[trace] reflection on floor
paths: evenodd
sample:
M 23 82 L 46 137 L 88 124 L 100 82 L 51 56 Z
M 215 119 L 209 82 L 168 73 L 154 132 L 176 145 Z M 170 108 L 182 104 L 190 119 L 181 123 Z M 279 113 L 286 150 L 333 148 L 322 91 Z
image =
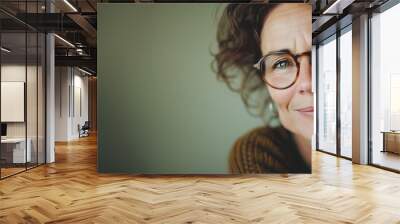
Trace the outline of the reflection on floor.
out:
M 25 170 L 25 168 L 21 168 L 17 167 L 19 168 L 1 168 L 1 177 L 3 178 L 11 175 Z
M 2 167 L 0 171 L 1 173 L 1 178 L 4 178 L 11 175 L 21 172 L 26 170 L 25 165 L 26 164 L 10 165 L 2 165 L 6 167 Z M 28 163 L 27 165 L 27 169 L 29 169 L 33 167 L 36 167 L 36 164 L 32 163 Z
M 383 152 L 376 150 L 378 151 L 374 151 L 373 158 L 373 164 L 375 164 L 393 169 L 398 170 L 400 171 L 400 155 L 398 154 L 393 153 L 389 152 Z
M 352 148 L 346 147 L 342 147 L 341 150 L 341 155 L 348 158 L 352 158 Z
M 56 144 L 56 163 L 45 165 L 0 181 L 0 223 L 154 223 L 333 223 L 399 223 L 400 217 L 400 190 L 400 175 L 395 173 L 369 166 L 353 164 L 349 161 L 323 153 L 313 151 L 313 173 L 308 175 L 286 175 L 200 176 L 192 175 L 180 176 L 109 174 L 98 174 L 96 167 L 97 156 L 96 137 L 89 137 L 65 144 Z

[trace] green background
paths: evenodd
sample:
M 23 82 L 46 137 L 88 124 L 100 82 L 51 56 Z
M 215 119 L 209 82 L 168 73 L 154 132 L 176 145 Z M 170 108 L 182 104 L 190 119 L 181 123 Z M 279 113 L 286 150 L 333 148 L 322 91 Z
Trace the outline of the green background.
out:
M 217 4 L 181 4 L 98 4 L 98 116 L 99 128 L 98 171 L 104 172 L 152 173 L 157 174 L 221 174 L 228 173 L 228 154 L 235 140 L 241 135 L 253 128 L 262 125 L 262 121 L 248 114 L 238 94 L 231 92 L 223 82 L 218 81 L 211 69 L 212 57 L 209 50 L 216 49 L 216 31 L 219 14 L 225 5 Z

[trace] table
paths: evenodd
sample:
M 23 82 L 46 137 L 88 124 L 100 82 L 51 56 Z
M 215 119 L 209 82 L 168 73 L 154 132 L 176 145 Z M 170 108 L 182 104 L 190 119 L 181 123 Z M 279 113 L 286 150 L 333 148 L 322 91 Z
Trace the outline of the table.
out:
M 2 152 L 1 153 L 2 159 L 6 159 L 6 163 L 22 163 L 31 162 L 31 145 L 32 143 L 30 138 L 24 139 L 26 138 L 7 138 L 5 139 L 1 139 L 1 148 Z M 27 143 L 26 152 L 25 149 L 25 140 L 26 140 L 28 144 Z
M 398 154 L 400 154 L 400 131 L 384 131 L 380 132 L 383 133 L 383 148 L 382 152 L 390 152 Z

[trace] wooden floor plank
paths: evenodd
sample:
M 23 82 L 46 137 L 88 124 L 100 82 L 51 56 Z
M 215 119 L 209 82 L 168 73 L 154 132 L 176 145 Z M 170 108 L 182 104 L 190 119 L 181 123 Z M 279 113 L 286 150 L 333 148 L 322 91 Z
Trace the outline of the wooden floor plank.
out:
M 42 166 L 0 181 L 0 223 L 180 223 L 400 223 L 400 175 L 373 167 L 353 164 L 349 161 L 318 152 L 313 152 L 313 173 L 309 175 L 258 175 L 237 177 L 225 176 L 149 176 L 114 174 L 100 174 L 96 172 L 96 138 L 92 136 L 81 140 L 56 145 L 56 163 Z

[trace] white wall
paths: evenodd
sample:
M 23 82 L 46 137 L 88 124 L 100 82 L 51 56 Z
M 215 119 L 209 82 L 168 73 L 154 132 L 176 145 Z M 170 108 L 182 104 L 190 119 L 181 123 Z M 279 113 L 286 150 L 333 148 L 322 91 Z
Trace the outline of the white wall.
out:
M 86 120 L 87 122 L 88 120 L 88 77 L 86 76 L 82 76 L 80 72 L 79 72 L 77 76 L 76 71 L 75 69 L 74 81 L 73 85 L 74 87 L 73 98 L 76 102 L 73 102 L 74 108 L 72 108 L 72 116 L 71 125 L 72 129 L 71 130 L 71 134 L 73 138 L 77 138 L 79 137 L 78 128 L 78 124 L 82 126 Z
M 83 125 L 88 119 L 88 77 L 84 76 L 84 73 L 80 72 L 78 69 L 70 67 L 56 67 L 55 96 L 55 141 L 67 141 L 79 138 L 78 128 L 78 124 Z M 81 104 L 81 113 L 79 107 Z
M 12 65 L 2 65 L 1 68 L 1 81 L 18 81 L 25 82 L 25 73 L 26 75 L 25 68 L 26 70 L 25 65 L 21 65 L 16 64 Z M 10 123 L 7 123 L 7 137 L 25 137 L 25 123 L 23 122 L 14 122 Z M 3 110 L 6 108 L 0 108 Z M 28 66 L 28 70 L 30 69 Z M 30 72 L 27 73 L 30 74 Z
M 66 67 L 56 67 L 55 70 L 55 141 L 67 141 L 68 139 L 69 126 L 68 124 L 69 110 L 68 112 L 69 105 L 68 101 L 69 99 L 68 93 L 70 91 L 68 90 L 70 82 L 69 69 Z
M 10 82 L 14 81 L 21 82 L 26 82 L 25 78 L 27 70 L 28 79 L 31 84 L 33 78 L 28 77 L 32 75 L 36 76 L 36 67 L 32 66 L 28 66 L 15 64 L 11 64 L 7 65 L 1 65 L 1 82 Z M 25 122 L 7 122 L 7 137 L 25 137 Z M 28 88 L 27 98 L 33 97 L 36 98 L 36 89 Z M 36 114 L 28 113 L 28 122 L 36 121 Z M 28 128 L 34 126 L 29 123 Z M 31 99 L 26 99 L 30 102 L 34 100 Z M 0 109 L 4 110 L 7 108 L 2 108 Z M 30 105 L 36 107 L 36 103 L 35 105 Z M 36 85 L 36 82 L 32 84 Z M 31 89 L 34 92 L 30 92 Z M 35 117 L 31 117 L 32 114 Z M 28 135 L 29 138 L 29 132 Z

